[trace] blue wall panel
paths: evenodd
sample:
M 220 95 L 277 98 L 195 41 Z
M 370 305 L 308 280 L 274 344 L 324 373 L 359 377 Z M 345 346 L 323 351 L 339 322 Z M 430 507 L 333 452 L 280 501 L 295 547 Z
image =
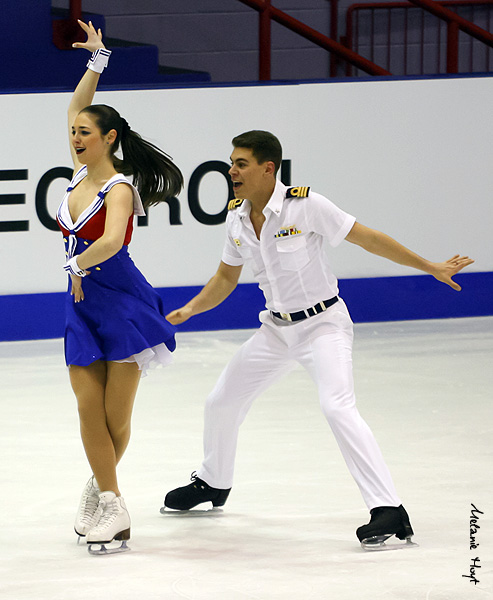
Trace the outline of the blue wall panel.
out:
M 454 278 L 464 289 L 460 292 L 456 292 L 447 286 L 438 283 L 430 276 L 390 277 L 340 280 L 340 294 L 347 304 L 354 322 L 368 322 L 467 317 L 493 315 L 493 272 L 459 274 Z M 0 296 L 0 341 L 58 338 L 63 337 L 65 293 L 46 293 L 44 294 L 8 295 Z M 193 318 L 178 327 L 179 331 L 195 331 L 252 328 L 259 327 L 258 314 L 264 307 L 263 297 L 256 284 L 240 284 L 227 300 L 216 308 Z M 183 305 L 201 290 L 200 286 L 181 287 L 157 289 L 164 301 L 166 309 L 170 311 Z

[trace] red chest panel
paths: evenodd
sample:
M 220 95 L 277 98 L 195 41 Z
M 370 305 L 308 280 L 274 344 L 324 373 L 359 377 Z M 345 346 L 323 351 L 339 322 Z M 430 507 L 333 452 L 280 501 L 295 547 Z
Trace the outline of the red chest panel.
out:
M 106 215 L 106 207 L 102 206 L 81 229 L 76 232 L 76 237 L 94 241 L 98 239 L 103 235 L 104 231 Z M 123 245 L 129 245 L 133 231 L 133 215 L 130 217 L 128 222 Z M 57 222 L 64 236 L 68 236 L 70 232 L 61 226 L 57 220 Z

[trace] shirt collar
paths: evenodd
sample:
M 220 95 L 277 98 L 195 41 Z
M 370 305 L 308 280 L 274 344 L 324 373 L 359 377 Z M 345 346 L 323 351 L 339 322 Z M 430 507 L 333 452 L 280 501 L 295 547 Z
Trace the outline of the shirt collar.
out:
M 245 199 L 238 209 L 238 215 L 242 218 L 246 216 L 249 216 L 251 210 L 251 206 L 250 202 L 246 199 Z
M 276 180 L 275 188 L 267 204 L 263 210 L 265 216 L 267 209 L 278 216 L 281 213 L 286 193 L 287 187 L 283 183 L 278 180 Z M 251 204 L 249 200 L 246 199 L 239 208 L 237 214 L 241 217 L 249 216 L 251 209 Z
M 286 193 L 287 187 L 280 180 L 276 180 L 275 188 L 267 204 L 264 209 L 264 214 L 266 214 L 265 210 L 269 209 L 273 214 L 279 215 L 281 212 Z

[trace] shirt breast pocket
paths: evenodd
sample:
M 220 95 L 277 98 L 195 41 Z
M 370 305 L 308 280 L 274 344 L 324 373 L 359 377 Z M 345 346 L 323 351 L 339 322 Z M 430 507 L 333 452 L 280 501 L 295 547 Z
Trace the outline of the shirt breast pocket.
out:
M 296 236 L 294 237 L 288 237 L 277 241 L 276 246 L 280 262 L 281 268 L 287 270 L 296 271 L 307 265 L 309 258 L 306 242 L 306 238 L 303 236 Z

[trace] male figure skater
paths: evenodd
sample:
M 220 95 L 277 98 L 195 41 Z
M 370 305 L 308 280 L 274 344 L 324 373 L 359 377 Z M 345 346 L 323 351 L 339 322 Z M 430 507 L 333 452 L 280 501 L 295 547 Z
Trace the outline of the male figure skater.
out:
M 261 327 L 238 351 L 226 367 L 206 402 L 204 432 L 204 460 L 191 484 L 171 491 L 165 497 L 165 507 L 185 511 L 203 502 L 211 501 L 215 507 L 224 505 L 231 489 L 239 428 L 255 398 L 298 363 L 305 367 L 316 384 L 323 412 L 333 432 L 348 467 L 371 513 L 371 521 L 357 530 L 357 535 L 364 548 L 376 548 L 393 535 L 409 542 L 413 532 L 408 516 L 395 489 L 391 476 L 372 433 L 356 409 L 353 385 L 352 358 L 353 325 L 344 302 L 338 295 L 337 279 L 332 272 L 322 244 L 325 237 L 334 248 L 345 239 L 370 252 L 427 273 L 456 290 L 462 289 L 451 277 L 474 260 L 458 255 L 444 262 L 434 263 L 420 257 L 383 233 L 364 226 L 323 196 L 305 187 L 287 187 L 275 178 L 282 161 L 282 145 L 273 134 L 263 131 L 249 131 L 234 138 L 230 173 L 236 198 L 230 202 L 226 223 L 227 234 L 221 261 L 217 272 L 202 290 L 185 305 L 166 316 L 171 323 L 178 324 L 221 303 L 236 287 L 243 264 L 249 261 L 266 301 L 266 310 L 260 313 Z

